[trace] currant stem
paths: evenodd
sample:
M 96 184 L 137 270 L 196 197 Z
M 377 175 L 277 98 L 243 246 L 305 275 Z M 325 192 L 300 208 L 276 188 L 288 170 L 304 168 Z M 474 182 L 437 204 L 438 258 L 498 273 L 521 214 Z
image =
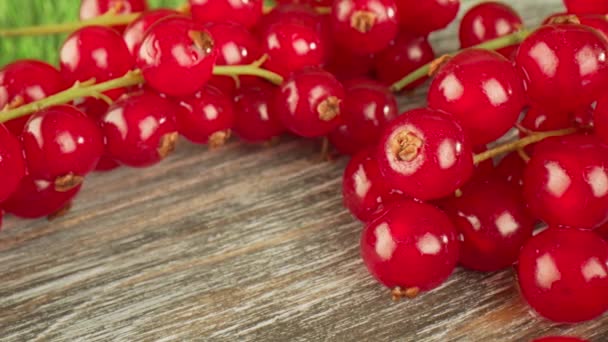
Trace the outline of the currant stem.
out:
M 524 39 L 530 35 L 532 31 L 523 29 L 513 33 L 473 46 L 472 48 L 491 50 L 496 50 L 521 43 Z M 391 85 L 390 90 L 397 93 L 409 85 L 429 75 L 431 68 L 435 61 L 432 61 L 414 71 Z
M 6 37 L 26 35 L 47 35 L 72 32 L 81 28 L 88 26 L 107 26 L 126 25 L 135 20 L 142 14 L 140 13 L 133 13 L 124 15 L 108 14 L 82 21 L 36 26 L 30 26 L 11 29 L 0 29 L 0 37 Z
M 280 85 L 283 81 L 283 77 L 275 73 L 252 64 L 253 65 L 244 65 L 222 66 L 215 66 L 213 70 L 213 75 L 224 76 L 232 76 L 236 75 L 243 76 L 247 75 L 252 76 L 257 76 L 263 78 L 276 85 Z
M 478 154 L 474 155 L 474 163 L 477 164 L 505 153 L 520 150 L 527 146 L 541 141 L 547 138 L 551 137 L 569 135 L 577 132 L 579 130 L 575 128 L 569 128 L 560 130 L 537 133 L 531 135 L 518 140 L 500 145 L 494 148 Z
M 136 69 L 129 72 L 122 77 L 110 80 L 102 83 L 94 84 L 94 80 L 90 80 L 85 82 L 78 82 L 71 88 L 43 99 L 8 110 L 0 111 L 0 123 L 15 119 L 54 105 L 58 105 L 68 103 L 76 99 L 86 97 L 92 97 L 109 100 L 102 92 L 114 89 L 132 86 L 143 83 L 144 79 L 140 70 Z M 231 76 L 244 75 L 258 76 L 278 85 L 283 82 L 283 78 L 279 75 L 270 71 L 260 68 L 260 61 L 247 65 L 221 66 L 214 66 L 213 75 Z

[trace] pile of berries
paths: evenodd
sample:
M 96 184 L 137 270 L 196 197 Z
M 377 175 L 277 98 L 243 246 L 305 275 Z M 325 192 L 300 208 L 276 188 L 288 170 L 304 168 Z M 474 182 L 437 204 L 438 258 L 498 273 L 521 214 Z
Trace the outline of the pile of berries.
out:
M 578 322 L 593 319 L 608 310 L 608 244 L 601 235 L 608 236 L 608 58 L 608 1 L 567 0 L 565 13 L 556 14 L 534 31 L 525 30 L 518 14 L 504 3 L 484 2 L 467 11 L 460 24 L 461 53 L 437 58 L 428 40 L 429 33 L 446 27 L 457 15 L 460 0 L 383 0 L 283 1 L 268 11 L 259 0 L 189 0 L 187 10 L 149 9 L 144 0 L 82 0 L 80 25 L 61 45 L 59 69 L 38 60 L 20 60 L 0 68 L 0 159 L 0 209 L 16 216 L 30 218 L 58 215 L 67 209 L 89 173 L 124 166 L 147 167 L 158 163 L 172 152 L 180 135 L 195 143 L 221 147 L 234 133 L 245 142 L 267 142 L 287 132 L 305 138 L 326 138 L 340 154 L 352 156 L 343 176 L 344 206 L 365 225 L 361 239 L 361 255 L 372 276 L 391 289 L 394 298 L 412 297 L 441 285 L 459 264 L 475 271 L 492 272 L 515 266 L 522 295 L 539 315 L 557 322 Z M 408 91 L 423 83 L 431 75 L 427 106 L 399 114 L 394 92 Z M 518 140 L 495 146 L 515 131 Z M 136 14 L 134 21 L 120 23 L 116 18 L 132 18 Z M 541 221 L 549 228 L 534 231 Z

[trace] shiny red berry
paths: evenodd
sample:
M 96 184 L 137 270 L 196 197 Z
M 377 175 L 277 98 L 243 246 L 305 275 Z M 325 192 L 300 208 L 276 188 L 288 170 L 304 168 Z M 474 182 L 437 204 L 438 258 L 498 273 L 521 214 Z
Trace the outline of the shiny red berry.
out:
M 405 197 L 392 190 L 389 183 L 385 181 L 380 172 L 376 159 L 376 148 L 368 147 L 353 156 L 349 162 L 344 172 L 342 182 L 342 193 L 344 205 L 356 218 L 364 222 L 369 222 L 383 212 L 392 202 Z
M 145 11 L 148 7 L 147 0 L 82 0 L 80 7 L 80 19 L 85 20 L 92 19 L 111 12 L 120 15 L 135 13 Z M 120 30 L 124 30 L 124 26 L 117 26 L 116 28 Z
M 516 188 L 521 188 L 523 185 L 524 170 L 525 170 L 527 163 L 518 152 L 511 152 L 501 159 L 495 169 L 496 177 L 506 181 Z
M 321 36 L 329 36 L 329 26 L 322 20 L 322 16 L 318 13 L 309 5 L 298 3 L 289 3 L 285 4 L 280 4 L 275 7 L 267 14 L 262 17 L 255 29 L 255 30 L 260 36 L 264 36 L 270 27 L 275 24 L 280 22 L 285 23 L 292 23 L 310 27 L 315 29 Z
M 397 10 L 397 6 L 395 0 L 337 0 L 333 2 L 332 10 L 330 15 L 334 40 L 339 41 L 341 45 L 354 52 L 360 54 L 367 54 L 379 52 L 388 46 L 391 41 L 396 37 L 399 28 Z
M 397 5 L 400 19 L 399 20 L 401 26 L 404 30 L 426 36 L 431 32 L 444 28 L 456 18 L 460 5 L 460 0 L 397 0 Z
M 342 154 L 353 154 L 367 147 L 376 145 L 384 127 L 398 115 L 398 109 L 395 97 L 386 87 L 372 80 L 360 79 L 356 79 L 346 83 L 345 88 L 346 95 L 343 106 L 343 124 L 329 134 L 329 139 L 333 146 L 337 148 Z
M 208 144 L 212 147 L 218 147 L 224 144 L 230 136 L 235 120 L 235 116 L 232 102 L 229 97 L 213 86 L 207 85 L 191 97 L 183 98 L 179 101 L 180 108 L 177 112 L 176 119 L 179 133 L 191 141 L 200 144 Z
M 200 23 L 219 22 L 232 22 L 240 24 L 248 28 L 252 27 L 258 22 L 262 15 L 263 5 L 263 0 L 189 0 L 191 14 L 194 20 Z
M 266 83 L 257 84 L 259 85 L 246 87 L 237 90 L 234 96 L 234 105 L 236 120 L 234 126 L 235 133 L 242 139 L 249 142 L 265 142 L 281 135 L 285 130 L 274 108 L 274 102 L 276 87 Z
M 146 31 L 156 22 L 166 17 L 173 15 L 178 15 L 179 13 L 173 10 L 164 8 L 160 8 L 145 12 L 137 19 L 129 24 L 123 33 L 123 38 L 131 54 L 135 57 L 137 54 L 145 36 Z
M 559 336 L 552 336 L 548 337 L 545 337 L 537 339 L 531 342 L 588 342 L 590 341 L 579 338 L 575 337 Z
M 399 287 L 405 289 L 415 288 L 424 291 L 435 288 L 445 281 L 453 271 L 457 262 L 459 249 L 456 231 L 446 214 L 431 205 L 408 200 L 404 200 L 393 205 L 383 214 L 367 225 L 362 234 L 360 242 L 361 255 L 368 270 L 376 279 L 389 288 Z
M 585 15 L 583 16 L 579 16 L 577 17 L 580 24 L 596 29 L 600 33 L 608 40 L 608 18 L 604 15 Z
M 471 178 L 473 171 L 473 156 L 471 144 L 462 127 L 449 116 L 443 113 L 428 109 L 415 109 L 399 116 L 386 127 L 379 141 L 378 152 L 378 160 L 381 172 L 393 188 L 400 190 L 406 195 L 423 200 L 439 199 L 451 194 Z
M 327 64 L 324 69 L 330 72 L 342 81 L 353 80 L 353 79 L 370 77 L 373 75 L 374 63 L 374 54 L 369 54 L 359 55 L 339 45 L 338 41 L 332 44 Z
M 60 60 L 61 74 L 71 85 L 77 81 L 87 81 L 94 78 L 96 82 L 102 82 L 122 76 L 132 69 L 134 63 L 131 55 L 122 37 L 115 31 L 107 27 L 95 26 L 89 26 L 80 29 L 71 34 L 63 44 L 60 50 Z
M 458 54 L 443 66 L 436 75 L 430 87 L 428 95 L 428 104 L 431 108 L 449 113 L 458 119 L 471 138 L 474 145 L 484 145 L 499 138 L 513 127 L 526 103 L 526 97 L 521 78 L 510 62 L 502 56 L 495 52 L 476 49 L 469 49 Z
M 534 215 L 549 224 L 591 229 L 599 226 L 608 221 L 608 147 L 593 136 L 574 135 L 547 139 L 536 145 L 534 149 L 534 153 L 527 165 L 524 176 L 524 195 L 529 207 Z
M 544 26 L 538 29 L 521 44 L 516 59 L 517 64 L 523 71 L 527 85 L 527 93 L 532 103 L 550 112 L 562 111 L 567 112 L 574 112 L 588 106 L 600 96 L 608 79 L 608 41 L 595 30 L 581 25 L 569 25 L 564 24 Z
M 521 127 L 531 132 L 540 132 L 564 129 L 574 125 L 570 117 L 569 113 L 563 112 L 548 112 L 541 107 L 531 106 L 519 124 Z
M 175 117 L 178 107 L 167 99 L 151 92 L 141 92 L 122 99 L 112 105 L 102 120 L 102 126 L 106 139 L 107 152 L 109 157 L 125 165 L 135 167 L 143 167 L 155 164 L 165 158 L 175 147 L 178 135 Z
M 459 36 L 461 48 L 471 47 L 480 43 L 513 33 L 521 29 L 523 22 L 520 16 L 514 9 L 507 5 L 499 2 L 484 2 L 468 10 L 460 23 Z M 513 46 L 501 49 L 497 51 L 509 59 L 515 52 L 518 46 Z
M 268 59 L 264 66 L 270 70 L 286 76 L 292 72 L 300 70 L 306 67 L 316 67 L 320 66 L 325 62 L 326 56 L 325 47 L 319 32 L 312 27 L 290 22 L 280 22 L 270 26 L 261 39 L 264 51 L 268 54 Z
M 2 124 L 0 124 L 0 202 L 1 202 L 8 198 L 18 188 L 20 180 L 23 178 L 26 172 L 26 166 L 24 161 L 22 148 L 17 138 Z
M 530 239 L 524 246 L 519 257 L 518 278 L 522 295 L 534 310 L 542 316 L 555 322 L 574 323 L 590 320 L 600 315 L 608 309 L 608 244 L 596 234 L 590 231 L 561 228 L 550 228 Z
M 435 59 L 435 54 L 432 47 L 425 36 L 410 33 L 406 31 L 401 31 L 396 38 L 387 48 L 376 55 L 375 60 L 375 72 L 378 80 L 387 85 L 390 85 L 399 80 L 403 77 Z M 427 78 L 425 77 L 407 86 L 404 90 L 411 90 L 424 83 Z
M 602 0 L 564 0 L 564 3 L 569 13 L 580 14 L 608 14 L 608 1 Z
M 345 94 L 342 84 L 330 73 L 317 69 L 309 69 L 294 73 L 282 83 L 275 97 L 275 109 L 281 121 L 286 128 L 297 135 L 310 138 L 324 136 L 340 125 L 342 119 L 343 105 Z
M 534 221 L 528 214 L 520 192 L 504 180 L 488 179 L 471 183 L 462 189 L 462 196 L 452 198 L 443 203 L 442 207 L 448 215 L 461 235 L 460 262 L 464 267 L 478 271 L 491 272 L 500 270 L 512 265 L 518 258 L 521 247 L 531 237 L 534 226 Z
M 80 184 L 84 176 L 94 170 L 104 151 L 104 138 L 96 122 L 74 107 L 66 105 L 61 105 L 48 108 L 33 114 L 24 128 L 22 139 L 29 175 L 38 180 L 44 179 L 53 182 L 57 191 L 66 191 Z
M 81 184 L 67 191 L 61 192 L 56 190 L 52 181 L 34 179 L 30 176 L 26 176 L 21 181 L 18 188 L 15 192 L 9 199 L 2 203 L 2 207 L 6 212 L 22 218 L 39 218 L 55 214 L 70 205 L 70 203 L 80 190 Z
M 218 57 L 215 65 L 243 65 L 252 63 L 262 57 L 262 49 L 261 44 L 256 37 L 251 34 L 246 28 L 240 25 L 229 23 L 214 23 L 206 26 L 206 28 L 214 39 L 215 45 L 218 51 Z M 209 83 L 222 91 L 226 94 L 232 94 L 237 86 L 233 77 L 225 76 L 213 76 Z M 243 85 L 249 80 L 248 76 L 238 76 L 240 84 Z
M 17 107 L 21 105 L 42 99 L 66 89 L 68 86 L 57 69 L 50 65 L 44 62 L 35 60 L 19 60 L 4 66 L 0 71 L 0 110 Z M 20 135 L 29 116 L 24 116 L 4 123 L 9 130 L 15 135 Z
M 137 63 L 148 85 L 160 92 L 168 95 L 180 97 L 192 95 L 208 82 L 212 75 L 212 71 L 218 54 L 214 41 L 210 34 L 201 23 L 197 23 L 186 17 L 175 16 L 163 19 L 153 25 L 147 32 L 137 55 Z
M 608 93 L 604 93 L 597 101 L 595 109 L 592 114 L 594 130 L 595 134 L 607 144 L 608 144 Z

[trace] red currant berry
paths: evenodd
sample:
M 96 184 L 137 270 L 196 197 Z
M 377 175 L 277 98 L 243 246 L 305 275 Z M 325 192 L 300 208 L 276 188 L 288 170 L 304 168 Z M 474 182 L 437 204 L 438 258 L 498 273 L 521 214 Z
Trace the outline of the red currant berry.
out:
M 592 114 L 593 116 L 593 123 L 595 134 L 606 143 L 608 144 L 608 92 L 599 98 L 596 104 L 596 107 Z
M 89 26 L 80 29 L 71 34 L 63 44 L 60 50 L 60 60 L 61 74 L 71 85 L 77 81 L 86 81 L 94 78 L 98 82 L 102 82 L 122 76 L 132 69 L 133 65 L 133 59 L 122 37 L 115 31 L 107 27 L 95 26 Z
M 564 3 L 569 13 L 580 14 L 608 14 L 608 1 L 602 0 L 564 0 Z
M 137 54 L 145 36 L 146 31 L 155 23 L 164 18 L 173 15 L 178 15 L 179 13 L 170 9 L 161 8 L 149 11 L 144 13 L 137 19 L 128 25 L 123 34 L 123 38 L 131 54 L 135 57 Z
M 545 337 L 533 340 L 532 342 L 589 342 L 589 341 L 579 338 L 575 337 L 559 336 L 553 336 L 549 337 Z
M 257 0 L 189 0 L 191 14 L 194 20 L 200 23 L 217 22 L 232 22 L 240 24 L 248 28 L 253 27 L 259 20 L 262 16 L 263 6 L 263 0 Z
M 369 272 L 379 281 L 389 288 L 397 287 L 410 289 L 414 288 L 425 291 L 435 288 L 445 281 L 453 271 L 457 262 L 459 249 L 456 231 L 446 214 L 430 205 L 409 200 L 404 200 L 393 205 L 382 215 L 367 225 L 363 231 L 360 243 L 362 257 Z
M 280 22 L 269 27 L 262 39 L 264 51 L 268 54 L 268 61 L 264 64 L 265 68 L 285 76 L 289 75 L 292 72 L 300 70 L 306 67 L 317 67 L 322 65 L 325 61 L 325 48 L 320 35 L 314 28 L 295 23 L 285 22 Z
M 426 37 L 409 33 L 405 31 L 401 31 L 393 42 L 384 50 L 376 55 L 375 60 L 375 72 L 378 79 L 383 83 L 387 85 L 391 85 L 403 77 L 435 59 L 435 54 Z M 412 90 L 425 82 L 427 78 L 425 77 L 403 88 L 406 90 Z
M 523 185 L 524 171 L 526 167 L 526 162 L 518 152 L 511 152 L 501 159 L 501 160 L 496 167 L 495 170 L 497 178 L 501 179 L 506 181 L 516 188 L 521 188 Z
M 234 124 L 235 116 L 231 99 L 214 87 L 206 85 L 201 90 L 191 97 L 181 99 L 179 103 L 181 108 L 177 112 L 176 119 L 179 133 L 194 143 L 204 144 L 208 143 L 212 147 L 218 147 L 223 145 L 227 141 L 231 134 L 231 130 Z
M 400 198 L 405 198 L 397 193 L 392 191 L 390 184 L 385 181 L 381 174 L 375 157 L 376 151 L 374 148 L 366 148 L 355 155 L 349 162 L 344 172 L 343 178 L 342 189 L 343 201 L 346 208 L 358 219 L 364 222 L 368 222 L 379 215 L 381 212 L 385 211 L 389 204 Z
M 175 117 L 178 107 L 165 98 L 151 92 L 141 92 L 122 99 L 112 105 L 102 120 L 102 127 L 105 134 L 107 152 L 109 157 L 123 164 L 134 167 L 143 167 L 155 164 L 165 158 L 175 147 L 178 135 Z
M 372 80 L 358 79 L 347 83 L 345 87 L 346 95 L 343 107 L 343 124 L 329 134 L 330 143 L 344 154 L 353 154 L 369 146 L 376 145 L 384 127 L 398 115 L 398 109 L 395 97 L 386 87 Z
M 293 23 L 313 28 L 322 36 L 330 36 L 329 29 L 320 15 L 309 5 L 294 3 L 289 3 L 287 4 L 281 4 L 273 8 L 272 11 L 262 17 L 256 28 L 256 32 L 261 36 L 264 36 L 271 26 L 277 23 Z
M 404 30 L 426 36 L 431 32 L 444 28 L 456 18 L 460 5 L 460 0 L 427 0 L 423 1 L 417 0 L 398 0 L 397 3 L 400 25 Z
M 496 52 L 476 49 L 469 49 L 458 54 L 443 66 L 436 75 L 429 89 L 428 100 L 429 107 L 452 114 L 459 120 L 472 139 L 473 145 L 484 145 L 497 139 L 510 130 L 516 122 L 526 103 L 526 97 L 521 78 L 510 62 Z
M 527 165 L 524 176 L 524 192 L 525 198 L 533 214 L 550 225 L 556 225 L 590 229 L 595 228 L 604 223 L 608 220 L 608 145 L 603 144 L 594 136 L 575 135 L 547 139 L 536 145 L 531 159 Z
M 9 64 L 0 69 L 0 110 L 16 107 L 30 102 L 40 100 L 68 88 L 66 83 L 57 69 L 47 63 L 35 60 L 21 60 Z M 20 135 L 29 116 L 24 116 L 4 123 L 9 130 L 15 135 Z
M 533 132 L 540 132 L 564 129 L 573 126 L 568 113 L 562 112 L 556 112 L 550 113 L 538 106 L 531 106 L 521 121 L 520 126 L 526 130 Z
M 330 73 L 317 69 L 308 69 L 294 73 L 284 81 L 275 97 L 275 109 L 281 121 L 286 128 L 297 135 L 310 138 L 324 136 L 340 125 L 342 119 L 343 105 L 345 93 L 342 84 Z
M 33 177 L 38 180 L 42 179 L 54 182 L 56 191 L 67 191 L 80 184 L 84 176 L 94 170 L 104 151 L 104 140 L 100 129 L 94 121 L 73 106 L 61 105 L 45 109 L 32 115 L 25 127 L 22 136 L 22 140 L 29 173 Z
M 589 105 L 599 97 L 608 79 L 608 41 L 593 29 L 579 25 L 551 25 L 541 27 L 530 36 L 521 44 L 516 58 L 517 64 L 523 71 L 527 85 L 527 94 L 533 104 L 537 105 L 550 112 L 574 112 Z
M 281 135 L 285 129 L 273 107 L 273 103 L 276 91 L 275 87 L 267 83 L 260 83 L 260 85 L 241 88 L 236 93 L 234 97 L 234 107 L 236 116 L 236 120 L 234 126 L 234 130 L 239 137 L 244 140 L 250 142 L 265 142 Z
M 372 77 L 374 65 L 374 54 L 359 55 L 352 52 L 345 48 L 341 47 L 338 43 L 334 43 L 331 50 L 325 70 L 329 71 L 340 80 L 350 80 L 360 78 Z
M 104 100 L 92 97 L 85 97 L 83 98 L 79 98 L 73 101 L 73 105 L 78 109 L 97 122 L 103 117 L 109 108 L 110 104 Z M 127 89 L 123 88 L 112 90 L 108 97 L 113 101 L 115 101 L 127 93 Z
M 85 20 L 92 19 L 106 14 L 110 11 L 115 14 L 122 15 L 145 11 L 148 7 L 146 0 L 82 0 L 80 7 L 80 19 Z M 124 29 L 124 26 L 117 26 L 116 28 L 121 31 Z
M 0 202 L 1 202 L 8 198 L 18 188 L 20 180 L 24 177 L 26 170 L 25 162 L 23 156 L 22 148 L 17 138 L 2 124 L 0 124 Z
M 24 218 L 39 218 L 52 215 L 67 207 L 80 190 L 81 184 L 65 192 L 56 191 L 55 187 L 52 181 L 40 180 L 34 180 L 31 176 L 27 176 L 22 179 L 16 192 L 6 201 L 2 203 L 2 208 L 7 212 L 16 216 Z
M 138 53 L 137 62 L 147 83 L 153 88 L 159 92 L 173 96 L 189 96 L 193 94 L 209 81 L 218 53 L 213 39 L 203 25 L 195 22 L 186 17 L 175 16 L 163 19 L 150 27 L 146 34 Z
M 405 195 L 424 200 L 438 199 L 449 195 L 470 179 L 474 169 L 472 148 L 468 138 L 459 124 L 446 114 L 428 109 L 415 109 L 401 115 L 390 123 L 384 131 L 379 141 L 378 160 L 381 172 L 395 189 L 401 190 Z
M 542 316 L 556 322 L 574 323 L 590 320 L 600 315 L 608 309 L 608 244 L 596 234 L 590 231 L 560 228 L 550 228 L 528 240 L 524 246 L 519 257 L 518 278 L 522 295 L 534 310 Z
M 462 196 L 453 198 L 443 203 L 442 207 L 448 215 L 461 235 L 460 262 L 464 267 L 478 271 L 491 272 L 500 270 L 512 265 L 517 259 L 522 246 L 532 235 L 534 221 L 528 214 L 520 193 L 505 181 L 492 179 L 470 183 L 462 189 Z
M 252 63 L 262 57 L 262 48 L 260 42 L 244 27 L 239 25 L 228 23 L 216 23 L 205 26 L 214 39 L 218 54 L 216 65 L 243 65 Z M 209 83 L 222 91 L 226 94 L 232 94 L 237 86 L 234 79 L 228 76 L 213 76 Z M 241 85 L 248 80 L 248 76 L 239 76 L 239 80 Z
M 465 15 L 461 21 L 459 31 L 459 36 L 461 47 L 465 48 L 474 46 L 486 41 L 490 40 L 516 32 L 523 26 L 523 21 L 516 11 L 508 5 L 497 2 L 484 2 L 470 9 Z M 512 46 L 497 51 L 509 59 L 517 51 L 517 46 Z
M 337 0 L 333 2 L 332 10 L 330 15 L 334 40 L 339 41 L 341 45 L 354 52 L 360 54 L 369 54 L 379 52 L 388 46 L 391 41 L 396 37 L 398 30 L 397 6 L 394 0 Z
M 102 155 L 95 169 L 95 171 L 104 172 L 110 171 L 120 167 L 120 164 L 106 155 Z
M 586 26 L 596 29 L 600 33 L 608 40 L 608 18 L 604 15 L 586 15 L 578 17 L 580 24 Z

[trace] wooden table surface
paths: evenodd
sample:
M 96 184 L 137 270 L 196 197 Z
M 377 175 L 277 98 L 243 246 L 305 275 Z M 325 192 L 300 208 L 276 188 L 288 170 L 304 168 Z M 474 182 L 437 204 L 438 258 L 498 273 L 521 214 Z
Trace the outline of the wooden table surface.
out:
M 235 141 L 215 152 L 183 142 L 175 155 L 157 167 L 141 170 L 125 169 L 91 176 L 70 214 L 51 223 L 45 220 L 25 221 L 9 217 L 0 236 L 0 341 L 194 340 L 227 341 L 525 341 L 546 334 L 576 334 L 598 342 L 608 340 L 608 317 L 575 326 L 557 326 L 535 318 L 519 299 L 511 271 L 486 275 L 458 270 L 444 286 L 414 300 L 392 302 L 387 291 L 368 275 L 358 254 L 358 239 L 362 227 L 342 208 L 340 191 L 341 175 L 346 159 L 330 163 L 318 163 L 318 143 L 286 139 L 274 147 L 247 146 Z M 561 8 L 559 0 L 520 0 L 511 2 L 532 25 Z M 449 31 L 433 36 L 433 42 L 440 53 L 456 49 L 454 24 Z M 404 100 L 404 107 L 412 107 L 425 101 L 423 88 Z M 464 1 L 465 10 L 475 1 Z

